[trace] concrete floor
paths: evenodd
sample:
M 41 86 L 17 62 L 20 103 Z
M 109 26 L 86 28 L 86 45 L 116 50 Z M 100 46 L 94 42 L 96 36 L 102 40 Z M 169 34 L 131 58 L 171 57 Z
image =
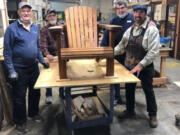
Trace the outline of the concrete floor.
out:
M 118 119 L 118 113 L 125 109 L 125 105 L 117 105 L 114 109 L 114 118 L 113 123 L 108 126 L 104 126 L 92 127 L 74 130 L 72 134 L 75 135 L 180 135 L 180 127 L 175 127 L 175 114 L 180 113 L 180 87 L 177 86 L 178 82 L 180 82 L 180 61 L 168 57 L 166 66 L 167 68 L 167 74 L 169 81 L 166 87 L 162 88 L 154 88 L 158 106 L 158 116 L 159 124 L 156 129 L 151 129 L 148 124 L 148 119 L 146 109 L 146 104 L 144 94 L 141 89 L 137 89 L 136 94 L 136 109 L 137 119 L 132 119 L 122 120 Z M 52 105 L 45 105 L 45 91 L 43 88 L 41 92 L 42 93 L 40 105 L 40 113 L 45 121 L 42 123 L 36 123 L 30 120 L 27 121 L 27 126 L 30 131 L 25 135 L 68 135 L 72 133 L 67 129 L 66 124 L 64 120 L 64 116 L 62 115 L 57 116 L 57 114 L 62 113 L 63 109 L 62 104 L 58 97 L 58 90 L 53 88 L 53 95 L 54 101 Z M 4 127 L 2 132 L 0 132 L 0 135 L 17 135 L 17 132 L 11 127 Z M 155 68 L 159 70 L 159 59 L 157 59 L 155 63 Z M 121 94 L 125 103 L 125 91 L 122 89 Z

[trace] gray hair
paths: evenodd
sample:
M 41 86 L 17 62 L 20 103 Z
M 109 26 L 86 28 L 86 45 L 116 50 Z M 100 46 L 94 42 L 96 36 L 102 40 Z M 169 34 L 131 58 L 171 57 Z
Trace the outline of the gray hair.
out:
M 125 5 L 123 6 L 127 7 L 127 2 L 123 0 L 115 0 L 114 3 L 116 5 Z

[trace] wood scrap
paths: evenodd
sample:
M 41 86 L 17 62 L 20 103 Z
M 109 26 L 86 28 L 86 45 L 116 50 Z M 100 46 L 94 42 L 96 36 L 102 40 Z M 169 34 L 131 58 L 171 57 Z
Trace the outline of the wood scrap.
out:
M 80 120 L 85 120 L 87 118 L 79 111 L 78 110 L 72 103 L 72 110 L 77 116 Z
M 78 111 L 81 111 L 81 108 L 84 102 L 84 98 L 83 100 L 82 96 L 79 96 L 75 98 L 72 100 L 72 102 L 76 109 L 77 107 Z
M 83 105 L 85 111 L 88 116 L 95 114 L 92 109 L 93 108 L 90 108 L 87 102 L 84 102 Z
M 106 114 L 104 110 L 102 105 L 101 104 L 99 100 L 96 96 L 94 96 L 92 97 L 94 104 L 95 102 L 96 108 L 99 114 L 104 115 Z
M 102 117 L 106 115 L 105 111 L 104 111 L 103 107 L 100 102 L 96 96 L 92 97 L 84 98 L 81 96 L 79 96 L 72 99 L 71 104 L 72 116 L 72 120 L 73 122 L 77 120 L 88 120 L 97 119 Z M 64 100 L 64 104 L 66 104 L 65 102 Z

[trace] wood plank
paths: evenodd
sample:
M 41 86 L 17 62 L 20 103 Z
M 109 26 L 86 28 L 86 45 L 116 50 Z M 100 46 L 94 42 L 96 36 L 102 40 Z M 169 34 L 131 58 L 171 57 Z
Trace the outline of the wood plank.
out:
M 2 61 L 0 61 L 0 89 L 1 95 L 0 93 L 2 104 L 3 110 L 5 118 L 5 119 L 9 125 L 13 125 L 13 117 L 12 104 L 11 93 L 12 95 L 10 87 L 8 87 L 5 76 L 4 72 L 3 65 Z
M 72 51 L 62 52 L 61 55 L 62 57 L 66 55 L 75 55 L 88 54 L 86 55 L 90 54 L 94 55 L 97 54 L 98 56 L 98 52 L 100 54 L 112 54 L 110 55 L 114 56 L 112 53 L 114 52 L 112 50 L 108 51 L 99 50 L 101 51 L 96 50 L 98 51 Z
M 146 2 L 140 1 L 138 2 L 134 2 L 128 3 L 128 7 L 132 7 L 136 5 L 149 5 L 150 3 L 150 1 L 144 1 Z
M 92 99 L 96 106 L 96 108 L 99 114 L 105 115 L 105 112 L 99 100 L 96 96 L 93 96 Z
M 8 19 L 9 17 L 8 18 L 7 5 L 5 0 L 3 1 L 4 7 L 5 17 L 6 27 L 8 27 L 9 23 Z
M 93 13 L 92 8 L 88 7 L 87 9 L 88 15 L 88 22 L 89 26 L 88 24 L 89 34 L 89 41 L 90 45 L 89 43 L 90 47 L 92 47 L 94 46 L 94 36 L 93 23 L 93 14 L 92 16 Z
M 102 29 L 113 30 L 113 31 L 117 31 L 122 29 L 122 26 L 117 25 L 103 24 L 98 24 L 98 27 Z
M 84 22 L 84 18 L 83 20 L 84 16 L 83 13 L 83 9 L 81 5 L 79 8 L 79 20 L 80 32 L 81 37 L 80 35 L 80 37 L 81 41 L 80 39 L 81 43 L 81 47 L 85 46 L 85 33 Z
M 94 13 L 92 13 L 93 15 L 92 14 L 93 24 L 93 28 L 94 34 L 93 32 L 94 42 L 94 46 L 98 46 L 99 42 L 98 44 L 98 33 L 97 20 L 97 12 L 94 8 L 92 12 Z
M 163 1 L 161 0 L 151 0 L 152 3 L 156 3 L 157 2 L 161 3 Z
M 71 59 L 92 59 L 96 57 L 97 58 L 103 58 L 101 57 L 106 58 L 112 57 L 113 59 L 113 55 L 111 54 L 106 54 L 106 56 L 103 55 L 105 54 L 82 54 L 78 55 L 74 55 L 76 56 L 72 55 L 65 55 L 61 57 L 66 60 Z M 110 74 L 109 76 L 111 76 Z
M 87 15 L 88 11 L 87 13 L 87 7 L 83 6 L 82 9 L 83 7 L 83 11 L 84 19 L 83 17 L 84 21 L 85 35 L 84 39 L 85 37 L 85 48 L 86 48 L 90 47 L 89 40 L 89 34 L 88 30 L 89 32 L 88 26 L 89 28 L 88 24 L 89 26 L 88 21 L 88 13 Z
M 110 47 L 103 47 L 101 48 L 97 47 L 95 48 L 88 48 L 85 50 L 82 48 L 77 48 L 73 49 L 71 48 L 67 48 L 61 49 L 61 57 L 64 59 L 68 59 L 70 57 L 75 58 L 79 57 L 84 56 L 84 58 L 86 58 L 90 56 L 94 56 L 99 57 L 97 56 L 106 57 L 112 57 L 112 58 L 114 57 L 113 53 L 113 49 Z
M 89 51 L 104 51 L 102 50 L 106 51 L 111 50 L 112 52 L 113 48 L 111 47 L 96 47 L 92 48 L 85 48 L 87 49 L 81 48 L 64 48 L 63 47 L 62 52 L 71 51 L 86 51 L 84 52 Z
M 81 30 L 79 22 L 80 21 L 79 18 L 79 7 L 77 6 L 74 7 L 74 12 L 75 22 L 76 34 L 77 46 L 75 47 L 80 48 L 81 48 L 82 44 L 81 46 L 81 42 L 80 39 L 81 41 L 80 36 L 80 28 Z
M 107 58 L 106 63 L 107 63 L 106 66 L 107 64 L 106 69 L 106 76 L 114 76 L 114 58 Z
M 168 82 L 168 78 L 166 77 L 154 77 L 153 80 L 153 86 L 156 87 L 160 87 L 158 86 L 164 87 L 165 87 L 165 86 Z M 125 83 L 121 83 L 120 87 L 121 85 L 121 88 L 125 88 Z M 140 82 L 138 82 L 137 85 L 137 87 L 142 87 Z
M 68 45 L 70 46 L 67 46 L 72 48 L 73 44 L 72 46 L 72 37 L 71 30 L 70 21 L 69 8 L 65 10 L 65 14 L 66 22 L 67 29 L 68 41 Z
M 175 36 L 176 34 L 175 40 L 174 53 L 174 57 L 180 59 L 179 53 L 180 51 L 180 46 L 179 48 L 180 41 L 180 37 L 179 39 L 180 35 L 180 1 L 179 1 L 177 6 L 176 19 L 176 27 L 175 34 L 176 32 Z
M 85 101 L 82 96 L 77 96 L 79 97 L 74 98 L 72 101 L 74 105 L 78 110 L 79 111 L 81 111 L 82 106 Z
M 4 59 L 4 57 L 2 56 L 0 56 L 0 61 L 3 61 Z
M 75 20 L 74 11 L 74 7 L 70 7 L 69 9 L 70 15 L 70 26 L 72 27 L 70 27 L 72 35 L 72 48 L 76 48 L 77 46 L 76 33 L 77 35 L 76 31 Z

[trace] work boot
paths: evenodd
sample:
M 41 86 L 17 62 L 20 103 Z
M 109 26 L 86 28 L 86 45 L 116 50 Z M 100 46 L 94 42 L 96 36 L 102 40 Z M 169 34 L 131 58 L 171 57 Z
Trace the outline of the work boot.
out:
M 52 100 L 52 96 L 47 96 L 45 101 L 47 105 L 52 104 L 53 98 Z
M 120 98 L 116 98 L 114 101 L 114 106 L 116 106 L 118 104 L 123 104 L 122 99 Z
M 40 116 L 40 115 L 36 115 L 32 117 L 28 117 L 28 120 L 30 120 L 34 121 L 38 123 L 42 123 L 44 121 L 43 117 Z
M 126 110 L 125 110 L 119 114 L 118 117 L 120 119 L 131 119 L 136 118 L 136 115 L 134 111 L 130 112 Z
M 149 123 L 149 124 L 151 128 L 156 128 L 158 125 L 158 121 L 156 117 L 157 116 L 150 116 Z
M 22 134 L 24 134 L 28 132 L 27 127 L 26 129 L 26 124 L 22 124 L 22 125 L 17 124 L 15 129 L 18 130 L 16 131 Z

